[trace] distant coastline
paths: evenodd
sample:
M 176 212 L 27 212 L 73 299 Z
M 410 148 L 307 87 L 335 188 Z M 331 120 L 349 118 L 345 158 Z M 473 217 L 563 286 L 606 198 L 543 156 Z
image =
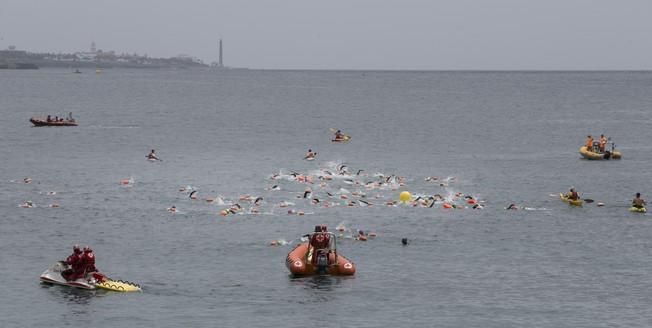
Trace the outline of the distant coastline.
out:
M 123 53 L 119 54 L 114 51 L 108 51 L 96 50 L 93 43 L 89 52 L 61 53 L 38 53 L 19 50 L 12 46 L 5 50 L 0 50 L 0 69 L 37 69 L 41 67 L 89 68 L 177 68 L 210 67 L 201 60 L 191 56 L 183 55 L 167 58 L 158 58 L 145 55 Z

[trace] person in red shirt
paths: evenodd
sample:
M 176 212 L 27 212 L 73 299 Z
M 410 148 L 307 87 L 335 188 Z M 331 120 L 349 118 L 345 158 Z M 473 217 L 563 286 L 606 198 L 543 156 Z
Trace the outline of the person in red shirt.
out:
M 97 268 L 95 266 L 95 258 L 94 254 L 92 250 L 89 246 L 85 246 L 83 251 L 83 255 L 81 258 L 81 265 L 83 268 L 84 274 L 87 274 L 93 272 L 98 272 Z
M 73 245 L 73 253 L 63 262 L 71 267 L 65 270 L 61 274 L 64 278 L 69 281 L 78 279 L 79 277 L 78 273 L 80 272 L 80 266 L 82 258 L 83 253 L 79 246 L 80 245 Z

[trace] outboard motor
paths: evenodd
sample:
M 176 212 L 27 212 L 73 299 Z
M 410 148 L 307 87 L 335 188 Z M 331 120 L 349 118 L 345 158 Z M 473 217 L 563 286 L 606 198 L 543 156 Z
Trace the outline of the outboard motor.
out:
M 317 262 L 317 272 L 320 274 L 325 274 L 328 267 L 328 258 L 327 253 L 323 252 L 318 253 Z
M 607 150 L 607 152 L 606 150 L 603 156 L 604 159 L 607 160 L 611 158 L 611 152 Z

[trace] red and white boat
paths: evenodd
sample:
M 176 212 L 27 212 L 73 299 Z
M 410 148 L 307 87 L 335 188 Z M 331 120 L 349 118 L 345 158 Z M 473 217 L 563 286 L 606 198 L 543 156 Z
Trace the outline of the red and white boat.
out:
M 342 255 L 338 254 L 336 235 L 330 232 L 326 231 L 326 226 L 316 226 L 314 233 L 306 235 L 309 241 L 297 245 L 286 257 L 286 265 L 290 272 L 295 276 L 325 275 L 348 276 L 354 275 L 356 270 L 354 263 Z

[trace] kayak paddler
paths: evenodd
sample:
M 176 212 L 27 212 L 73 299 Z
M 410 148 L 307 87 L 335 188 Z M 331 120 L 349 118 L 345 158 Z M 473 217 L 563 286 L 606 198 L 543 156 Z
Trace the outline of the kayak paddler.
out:
M 636 193 L 636 199 L 635 197 L 632 201 L 632 206 L 636 208 L 644 208 L 646 204 L 646 202 L 645 200 L 641 198 L 641 194 L 640 193 Z
M 566 195 L 569 200 L 578 200 L 580 199 L 579 195 L 575 190 L 574 188 L 570 188 L 569 192 Z
M 147 159 L 152 160 L 161 160 L 156 156 L 155 151 L 153 148 L 150 153 L 146 156 Z

